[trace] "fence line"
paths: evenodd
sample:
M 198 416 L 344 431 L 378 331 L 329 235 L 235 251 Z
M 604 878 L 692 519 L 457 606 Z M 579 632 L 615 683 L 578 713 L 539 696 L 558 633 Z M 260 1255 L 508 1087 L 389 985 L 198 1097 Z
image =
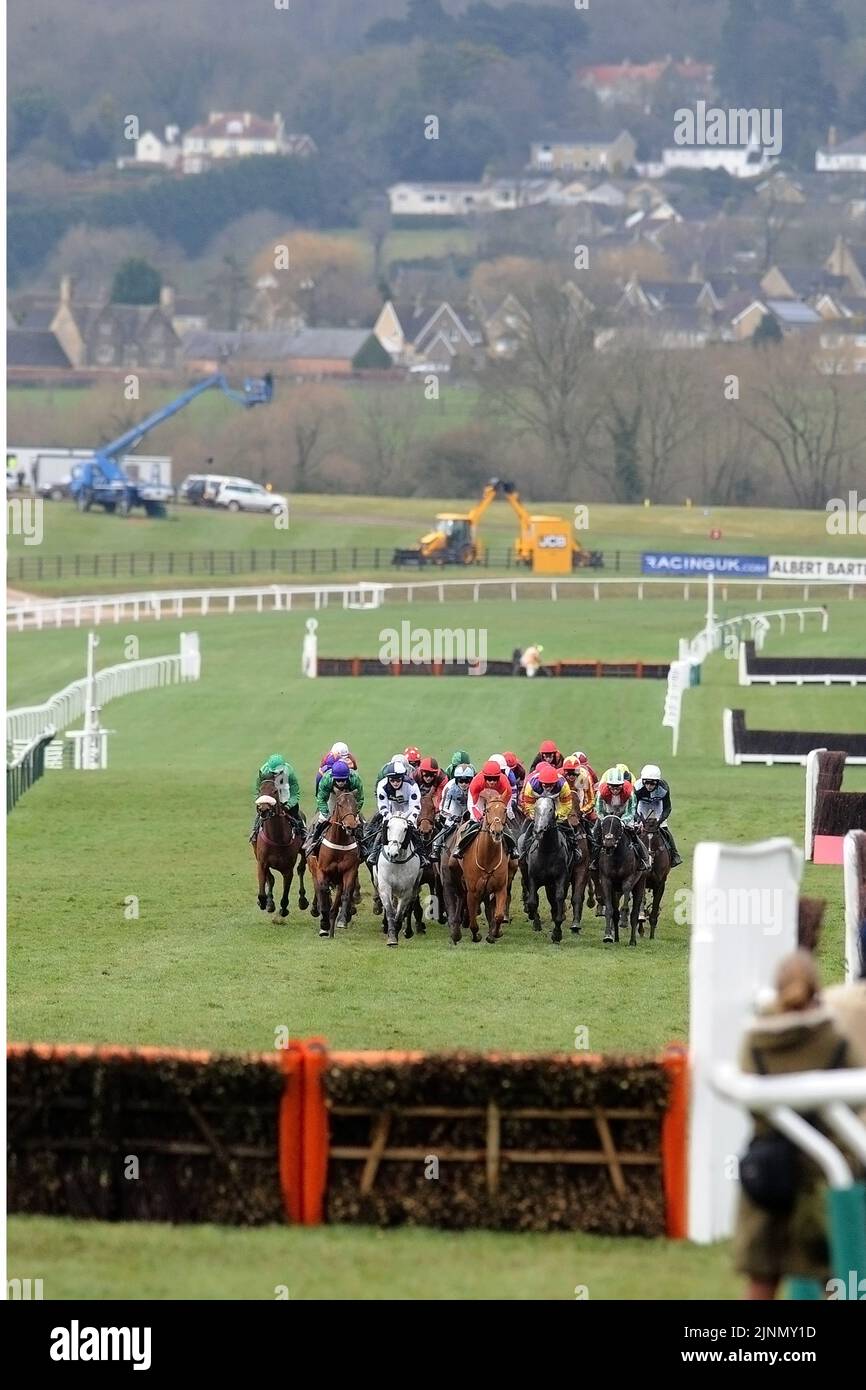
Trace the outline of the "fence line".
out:
M 200 674 L 200 656 L 197 651 L 183 648 L 184 633 L 181 638 L 182 649 L 178 653 L 126 662 L 99 671 L 94 677 L 94 702 L 98 708 L 114 699 L 143 690 L 198 679 Z M 44 703 L 8 710 L 6 717 L 6 736 L 7 748 L 22 740 L 36 740 L 50 727 L 58 731 L 65 729 L 77 718 L 84 718 L 87 684 L 86 677 L 69 684 Z
M 55 735 L 55 728 L 48 726 L 17 753 L 7 768 L 6 788 L 7 796 L 7 814 L 11 811 L 25 791 L 43 776 L 45 768 L 45 749 Z
M 295 608 L 321 610 L 337 602 L 345 609 L 377 608 L 387 602 L 447 602 L 451 600 L 478 602 L 491 596 L 516 602 L 521 596 L 556 602 L 566 598 L 599 601 L 606 595 L 644 600 L 668 590 L 685 601 L 702 596 L 704 580 L 673 578 L 500 578 L 383 582 L 363 581 L 353 584 L 237 586 L 223 588 L 159 590 L 49 599 L 32 599 L 7 606 L 7 626 L 21 630 L 51 626 L 94 624 L 146 619 L 181 619 L 189 613 L 202 617 L 211 613 L 232 614 L 238 611 L 291 611 Z M 814 581 L 802 586 L 787 580 L 730 579 L 721 588 L 721 596 L 726 602 L 730 585 L 734 594 L 744 585 L 757 590 L 758 600 L 767 584 L 802 590 L 806 601 L 812 588 L 829 586 L 846 590 L 848 599 L 854 599 L 857 587 L 866 595 L 866 586 L 843 581 Z M 742 622 L 761 615 L 746 615 L 727 624 Z

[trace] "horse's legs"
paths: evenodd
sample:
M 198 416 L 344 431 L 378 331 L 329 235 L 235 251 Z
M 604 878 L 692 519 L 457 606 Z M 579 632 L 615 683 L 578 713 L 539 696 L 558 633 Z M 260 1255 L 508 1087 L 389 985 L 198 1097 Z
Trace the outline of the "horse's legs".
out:
M 330 885 L 324 877 L 319 877 L 317 881 L 316 894 L 320 917 L 319 936 L 325 938 L 333 937 L 333 925 L 331 913 L 331 898 Z
M 265 911 L 267 901 L 266 880 L 266 872 L 265 861 L 262 859 L 257 859 L 257 872 L 258 888 L 257 899 L 260 910 Z
M 482 938 L 477 923 L 477 918 L 480 904 L 479 900 L 479 896 L 476 889 L 467 887 L 467 923 L 471 932 L 473 942 L 476 943 Z
M 602 942 L 607 943 L 615 942 L 618 938 L 617 930 L 618 926 L 618 909 L 615 903 L 615 894 L 612 880 L 606 876 L 602 876 L 599 880 L 600 893 L 597 900 L 602 906 L 602 915 L 605 921 L 605 929 Z
M 551 940 L 556 944 L 562 941 L 562 925 L 566 908 L 566 898 L 567 888 L 557 881 L 553 886 L 547 885 L 546 893 L 551 912 L 552 922 Z
M 273 896 L 274 881 L 274 875 L 269 867 L 266 872 L 266 884 L 267 898 L 266 909 L 269 914 L 275 912 L 275 904 Z
M 301 850 L 298 859 L 298 906 L 300 910 L 306 910 L 310 904 L 306 894 L 304 879 L 304 875 L 306 868 L 306 858 Z
M 289 894 L 294 872 L 294 866 L 292 865 L 286 870 L 282 871 L 283 879 L 283 891 L 280 902 L 280 916 L 284 918 L 288 915 L 289 907 Z
M 537 932 L 541 931 L 541 925 L 539 913 L 539 900 L 538 887 L 527 869 L 525 873 L 524 888 L 524 909 L 531 922 L 533 930 Z

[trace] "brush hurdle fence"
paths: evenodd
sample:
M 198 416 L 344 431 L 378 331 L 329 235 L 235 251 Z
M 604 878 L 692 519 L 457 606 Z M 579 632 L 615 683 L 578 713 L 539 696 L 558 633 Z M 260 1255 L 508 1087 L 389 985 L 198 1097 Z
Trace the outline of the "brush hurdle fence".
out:
M 777 763 L 796 763 L 805 765 L 812 749 L 836 749 L 844 751 L 848 764 L 866 765 L 866 733 L 835 733 L 804 731 L 766 730 L 747 730 L 744 710 L 727 708 L 723 712 L 723 743 L 725 762 L 735 767 L 750 762 L 771 766 Z
M 845 752 L 816 747 L 809 751 L 805 761 L 806 772 L 805 837 L 804 850 L 806 859 L 821 863 L 842 863 L 842 841 L 850 831 L 866 831 L 866 792 L 842 790 L 845 762 L 852 761 Z
M 792 684 L 798 686 L 806 684 L 819 684 L 827 686 L 838 684 L 854 686 L 866 684 L 866 657 L 777 657 L 767 658 L 756 655 L 756 644 L 752 641 L 744 641 L 739 646 L 739 685 L 746 686 L 757 684 Z

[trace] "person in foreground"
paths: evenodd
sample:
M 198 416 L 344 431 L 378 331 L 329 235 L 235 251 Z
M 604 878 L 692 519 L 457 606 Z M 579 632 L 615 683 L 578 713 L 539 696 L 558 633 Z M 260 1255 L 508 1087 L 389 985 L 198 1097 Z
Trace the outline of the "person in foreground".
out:
M 754 1116 L 754 1135 L 740 1161 L 740 1194 L 734 1241 L 736 1269 L 747 1278 L 746 1299 L 769 1300 L 775 1298 L 782 1279 L 793 1276 L 814 1280 L 824 1287 L 830 1277 L 823 1180 L 817 1165 L 759 1115 Z M 773 1000 L 756 1013 L 743 1039 L 740 1066 L 746 1072 L 773 1075 L 864 1066 L 866 1061 L 845 1036 L 821 996 L 816 966 L 811 953 L 800 950 L 784 958 L 778 966 Z M 804 1116 L 821 1129 L 815 1115 Z

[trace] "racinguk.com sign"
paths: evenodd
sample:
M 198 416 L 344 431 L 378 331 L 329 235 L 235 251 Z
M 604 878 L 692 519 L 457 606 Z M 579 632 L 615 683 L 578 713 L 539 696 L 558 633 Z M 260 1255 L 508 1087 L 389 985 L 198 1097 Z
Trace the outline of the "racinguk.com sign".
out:
M 785 556 L 770 556 L 768 574 L 770 578 L 805 580 L 866 580 L 866 557 L 854 558 Z
M 667 552 L 643 552 L 641 558 L 641 568 L 644 575 L 672 576 L 689 575 L 704 575 L 708 574 L 745 577 L 766 576 L 768 572 L 768 558 L 764 556 L 748 555 L 725 555 Z

